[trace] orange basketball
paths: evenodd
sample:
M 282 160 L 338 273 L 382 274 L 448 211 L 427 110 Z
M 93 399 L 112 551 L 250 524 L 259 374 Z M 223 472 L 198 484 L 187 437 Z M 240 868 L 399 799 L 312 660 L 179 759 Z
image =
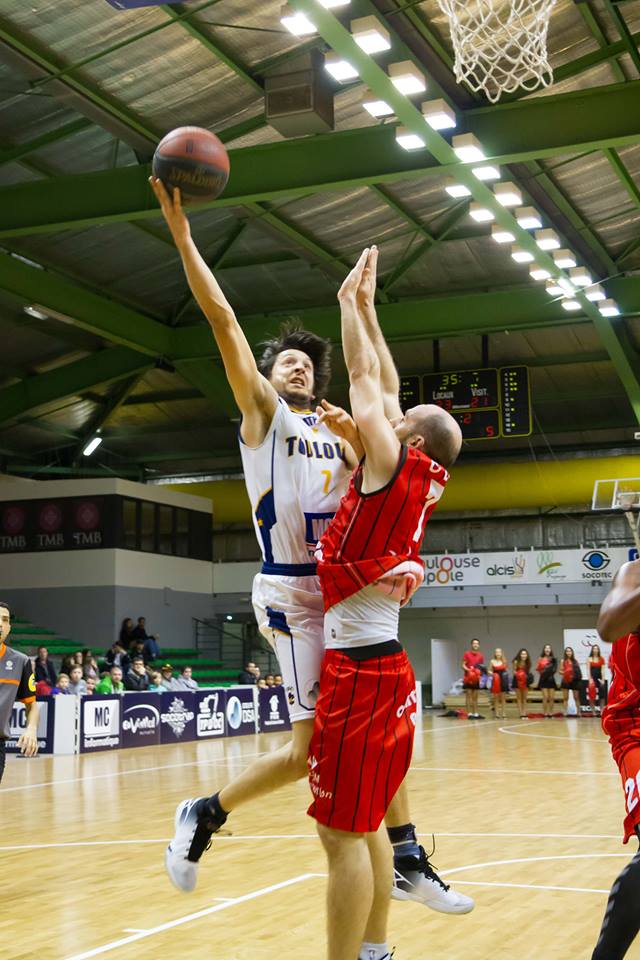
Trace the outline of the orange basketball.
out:
M 194 203 L 212 200 L 218 197 L 225 188 L 230 170 L 229 157 L 223 144 L 215 134 L 203 128 L 191 126 L 175 128 L 161 140 L 153 156 L 152 169 L 154 176 L 160 179 L 171 192 L 174 187 L 180 188 L 183 203 Z

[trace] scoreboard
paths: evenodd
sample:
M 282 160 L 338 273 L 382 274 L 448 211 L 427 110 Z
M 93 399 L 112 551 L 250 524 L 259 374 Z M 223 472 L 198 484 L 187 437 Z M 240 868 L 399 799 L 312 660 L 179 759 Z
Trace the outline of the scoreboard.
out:
M 528 436 L 532 433 L 529 377 L 526 365 L 500 368 L 489 368 L 414 376 L 401 378 L 400 400 L 403 410 L 422 402 L 438 405 L 450 412 L 459 422 L 465 439 L 470 440 Z

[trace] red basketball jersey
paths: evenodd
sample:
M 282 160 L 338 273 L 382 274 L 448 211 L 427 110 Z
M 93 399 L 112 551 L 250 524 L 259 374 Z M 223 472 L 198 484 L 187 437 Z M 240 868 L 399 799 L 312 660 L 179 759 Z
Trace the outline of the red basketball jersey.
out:
M 631 632 L 625 636 L 615 641 L 612 647 L 610 661 L 613 677 L 609 690 L 607 705 L 603 712 L 602 727 L 612 740 L 626 736 L 636 729 L 636 736 L 640 735 L 640 632 Z
M 382 489 L 371 493 L 362 493 L 363 465 L 357 468 L 332 522 L 321 539 L 317 553 L 319 574 L 326 610 L 378 580 L 407 561 L 424 569 L 419 553 L 427 521 L 435 508 L 449 479 L 447 471 L 427 455 L 412 447 L 402 446 L 394 476 Z

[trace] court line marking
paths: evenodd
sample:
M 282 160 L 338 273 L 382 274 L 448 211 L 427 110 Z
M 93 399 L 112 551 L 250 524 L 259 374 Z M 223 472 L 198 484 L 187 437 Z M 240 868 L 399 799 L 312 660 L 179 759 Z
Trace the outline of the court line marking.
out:
M 139 933 L 146 932 L 146 928 L 124 928 L 123 931 L 125 933 Z
M 600 738 L 583 737 L 581 736 L 574 739 L 566 736 L 553 736 L 535 733 L 524 732 L 520 729 L 525 724 L 516 724 L 498 728 L 499 732 L 510 735 L 544 739 L 550 739 L 558 741 L 569 741 L 573 743 L 593 742 L 608 746 L 608 741 L 604 735 Z M 536 721 L 529 721 L 526 726 L 532 726 L 539 723 L 544 723 L 543 719 Z
M 281 882 L 262 888 L 232 899 L 177 918 L 154 927 L 105 944 L 82 953 L 67 957 L 66 960 L 84 960 L 107 953 L 129 944 L 155 935 L 209 915 L 220 912 L 233 906 L 253 900 L 268 894 L 294 885 L 312 878 L 325 877 L 327 874 L 306 873 Z
M 517 858 L 479 863 L 472 864 L 440 871 L 441 875 L 451 875 L 475 869 L 481 869 L 487 867 L 525 863 L 549 861 L 570 860 L 601 858 L 623 858 L 629 860 L 630 858 L 628 853 L 590 853 L 586 854 L 579 854 L 559 855 Z
M 244 754 L 240 757 L 234 758 L 227 757 L 210 760 L 198 760 L 119 771 L 111 771 L 107 773 L 41 782 L 33 784 L 25 784 L 12 787 L 0 788 L 0 794 L 60 785 L 126 776 L 142 773 L 193 766 L 206 766 L 223 763 L 231 764 L 241 762 L 246 758 L 253 759 L 267 754 L 272 751 L 263 751 L 255 753 Z M 71 755 L 82 759 L 88 755 L 82 754 Z
M 504 887 L 509 888 L 533 890 L 574 892 L 587 893 L 607 894 L 611 891 L 605 889 L 585 888 L 558 886 L 553 886 L 522 884 L 485 881 L 486 882 L 457 880 L 455 886 L 467 885 L 471 886 L 494 887 Z
M 619 777 L 619 773 L 615 771 L 600 772 L 586 771 L 549 770 L 502 768 L 471 768 L 467 767 L 461 768 L 418 766 L 411 766 L 409 772 L 422 771 L 459 773 L 515 774 L 528 774 L 552 776 L 584 776 Z

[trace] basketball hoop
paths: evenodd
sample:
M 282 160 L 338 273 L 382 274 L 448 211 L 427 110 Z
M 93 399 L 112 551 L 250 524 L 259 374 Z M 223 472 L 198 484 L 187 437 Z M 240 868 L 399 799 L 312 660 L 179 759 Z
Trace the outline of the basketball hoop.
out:
M 520 88 L 530 91 L 552 84 L 553 76 L 547 57 L 546 41 L 550 14 L 557 0 L 438 0 L 439 7 L 448 16 L 455 57 L 455 75 L 458 83 L 464 82 L 475 92 L 483 90 L 490 102 L 496 103 L 503 93 L 508 93 Z

